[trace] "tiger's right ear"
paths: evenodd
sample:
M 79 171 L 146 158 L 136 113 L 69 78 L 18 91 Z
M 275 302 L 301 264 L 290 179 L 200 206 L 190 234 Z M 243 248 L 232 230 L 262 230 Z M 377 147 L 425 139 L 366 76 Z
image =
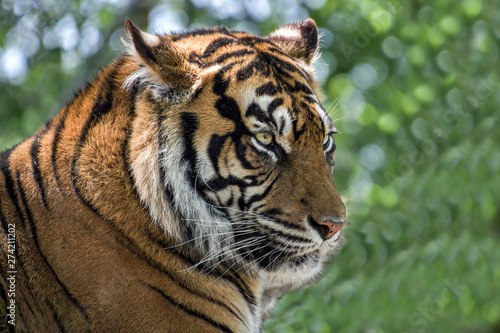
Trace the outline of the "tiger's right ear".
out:
M 188 62 L 186 56 L 181 53 L 173 43 L 172 39 L 168 35 L 163 36 L 155 35 L 139 30 L 128 18 L 125 23 L 125 28 L 129 41 L 126 43 L 128 47 L 128 53 L 136 58 L 140 64 L 140 68 L 128 77 L 124 84 L 124 88 L 130 88 L 137 83 L 150 87 L 157 98 L 166 99 L 171 102 L 181 102 L 191 92 L 194 85 L 197 81 L 198 77 L 196 68 Z
M 267 37 L 267 39 L 279 46 L 284 52 L 291 56 L 302 60 L 309 65 L 313 61 L 318 45 L 318 30 L 315 22 L 310 18 L 300 23 L 290 24 L 281 27 L 276 30 Z

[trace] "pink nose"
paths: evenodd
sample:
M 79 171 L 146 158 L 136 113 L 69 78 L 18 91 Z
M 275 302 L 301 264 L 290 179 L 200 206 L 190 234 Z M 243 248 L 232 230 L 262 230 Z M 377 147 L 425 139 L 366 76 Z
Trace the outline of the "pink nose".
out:
M 322 229 L 320 233 L 323 239 L 326 240 L 331 238 L 340 231 L 343 226 L 344 226 L 344 222 L 337 222 L 330 220 L 323 220 L 325 221 L 320 221 L 318 224 L 320 225 Z

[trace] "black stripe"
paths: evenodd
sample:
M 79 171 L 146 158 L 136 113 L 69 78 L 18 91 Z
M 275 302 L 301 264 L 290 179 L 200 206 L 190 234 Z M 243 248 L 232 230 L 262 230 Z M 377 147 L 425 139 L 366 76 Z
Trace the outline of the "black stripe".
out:
M 224 75 L 225 71 L 229 70 L 231 68 L 225 67 L 224 69 L 218 72 L 214 80 L 213 88 L 212 89 L 215 94 L 221 96 L 223 96 L 227 90 L 229 86 L 230 80 L 230 78 L 228 78 L 224 79 Z
M 7 193 L 18 214 L 24 228 L 27 228 L 22 217 L 21 211 L 15 190 L 14 186 L 14 182 L 10 168 L 10 163 L 9 159 L 12 152 L 14 148 L 12 148 L 5 151 L 1 154 L 0 168 L 4 174 L 5 178 L 5 185 Z
M 255 202 L 259 201 L 263 199 L 267 196 L 278 179 L 278 177 L 277 177 L 273 180 L 272 180 L 270 184 L 266 188 L 263 193 L 254 195 L 252 196 L 246 201 L 245 206 L 248 208 Z
M 256 44 L 266 44 L 274 46 L 274 44 L 267 40 L 259 37 L 253 36 L 249 36 L 243 37 L 238 38 L 232 37 L 233 38 L 222 37 L 215 40 L 208 45 L 202 55 L 198 56 L 199 59 L 203 59 L 208 57 L 212 55 L 221 48 L 222 48 L 228 45 L 241 45 L 255 47 Z M 255 54 L 255 51 L 251 52 Z
M 305 130 L 306 126 L 305 121 L 299 129 L 298 121 L 293 121 L 292 123 L 292 127 L 294 135 L 294 140 L 296 141 L 300 140 L 299 139 L 305 132 Z
M 282 54 L 282 52 L 276 49 L 272 48 L 268 50 L 272 52 L 268 52 L 260 52 L 253 63 L 253 66 L 259 71 L 266 77 L 269 75 L 269 70 L 273 70 L 272 71 L 277 79 L 279 77 L 292 79 L 291 73 L 297 73 L 301 76 L 306 80 L 308 80 L 308 76 L 298 67 L 292 62 L 286 61 L 277 57 L 277 56 L 271 53 L 274 52 Z
M 136 184 L 135 179 L 132 173 L 132 169 L 130 161 L 130 149 L 129 144 L 132 134 L 132 124 L 134 120 L 136 115 L 135 111 L 136 105 L 135 105 L 138 88 L 138 83 L 133 85 L 131 92 L 131 106 L 129 112 L 131 119 L 129 125 L 127 129 L 127 134 L 125 139 L 122 145 L 121 151 L 124 165 L 123 165 L 132 186 L 132 190 L 136 195 L 139 201 L 139 196 L 136 189 L 135 184 Z
M 196 181 L 197 157 L 196 150 L 194 144 L 195 133 L 199 128 L 199 121 L 197 116 L 195 113 L 183 112 L 181 115 L 181 124 L 183 132 L 184 147 L 183 156 L 183 160 L 188 164 L 187 175 L 188 180 L 192 187 L 196 189 Z
M 251 133 L 245 125 L 242 119 L 240 109 L 237 102 L 234 98 L 225 95 L 225 92 L 229 83 L 229 79 L 224 80 L 219 72 L 213 86 L 213 92 L 221 96 L 216 102 L 215 106 L 221 116 L 232 121 L 235 125 L 235 130 L 231 135 L 233 139 L 236 155 L 244 168 L 249 169 L 256 169 L 246 158 L 247 146 L 241 142 L 241 137 L 244 135 L 250 135 Z
M 216 134 L 212 134 L 207 149 L 207 153 L 210 160 L 215 171 L 219 174 L 219 156 L 223 147 L 225 143 L 229 137 L 229 135 L 226 135 L 220 136 Z
M 214 61 L 206 63 L 202 63 L 202 67 L 204 68 L 219 64 L 229 59 L 242 57 L 246 55 L 256 54 L 255 53 L 255 51 L 243 49 L 241 50 L 236 51 L 229 53 L 223 54 L 216 58 Z
M 237 279 L 230 275 L 226 272 L 225 274 L 217 275 L 216 278 L 221 278 L 236 286 L 241 295 L 245 298 L 247 304 L 255 306 L 256 302 L 255 297 L 250 290 L 250 289 L 241 279 Z M 173 189 L 169 187 L 164 185 L 165 181 L 164 177 L 165 173 L 164 166 L 160 164 L 159 168 L 160 176 L 161 181 L 164 186 L 164 192 L 173 209 L 175 214 L 177 214 L 177 220 L 180 221 L 184 218 L 176 208 L 173 204 Z M 189 258 L 179 255 L 181 254 L 176 250 L 176 255 L 182 258 L 192 266 L 198 264 Z M 165 114 L 159 112 L 158 121 L 158 127 L 162 122 Z M 205 270 L 206 271 L 215 276 L 214 272 L 210 269 L 205 269 L 204 265 L 199 265 L 196 267 L 201 266 L 201 271 Z M 220 90 L 225 91 L 225 87 L 221 86 Z M 162 247 L 169 247 L 173 245 L 166 245 Z M 160 160 L 165 156 L 159 156 Z M 249 309 L 253 312 L 253 307 Z M 160 240 L 156 240 L 157 243 Z M 185 285 L 184 288 L 188 288 Z
M 277 53 L 291 60 L 291 62 L 281 60 L 273 55 L 272 56 L 273 59 L 278 63 L 282 65 L 287 69 L 292 72 L 294 72 L 299 73 L 302 77 L 308 81 L 309 81 L 309 78 L 307 74 L 301 69 L 293 64 L 294 63 L 296 62 L 296 59 L 285 53 L 281 50 L 277 48 L 269 48 L 269 51 Z
M 235 43 L 236 39 L 232 38 L 224 37 L 223 38 L 219 38 L 210 43 L 205 49 L 205 50 L 202 55 L 198 56 L 199 59 L 203 59 L 208 57 L 215 53 L 218 49 L 228 45 L 231 45 Z
M 245 80 L 252 76 L 254 72 L 254 69 L 259 72 L 265 77 L 268 77 L 270 72 L 268 68 L 270 64 L 268 64 L 263 61 L 262 61 L 260 56 L 257 56 L 255 61 L 252 62 L 247 65 L 239 70 L 238 71 L 236 75 L 236 79 L 240 82 Z M 267 66 L 264 65 L 266 64 Z
M 213 28 L 207 29 L 207 28 L 190 31 L 175 35 L 171 36 L 172 41 L 176 42 L 182 39 L 192 37 L 199 36 L 203 36 L 215 34 L 219 33 L 234 37 L 230 31 L 225 27 L 215 27 L 217 28 Z
M 252 102 L 248 107 L 245 113 L 245 116 L 248 117 L 252 116 L 256 118 L 259 121 L 263 123 L 270 124 L 274 124 L 272 120 L 270 119 L 268 114 L 256 103 Z
M 269 46 L 274 46 L 275 44 L 268 40 L 264 38 L 256 36 L 250 35 L 247 36 L 239 38 L 238 43 L 243 45 L 254 46 L 257 44 L 266 44 Z
M 0 195 L 0 222 L 5 233 L 6 236 L 8 233 L 8 229 L 7 222 L 2 210 L 2 198 Z
M 236 154 L 237 159 L 239 160 L 242 166 L 246 169 L 253 170 L 257 169 L 257 167 L 254 167 L 251 163 L 246 157 L 247 153 L 247 150 L 249 147 L 247 144 L 243 143 L 239 137 L 237 137 L 237 141 L 234 143 Z M 251 149 L 253 149 L 253 146 L 250 146 L 250 150 Z
M 0 157 L 1 159 L 1 169 L 4 174 L 6 181 L 6 189 L 8 193 L 9 198 L 14 205 L 16 211 L 23 226 L 26 226 L 17 200 L 17 196 L 13 187 L 13 182 L 10 171 L 9 166 L 9 158 L 12 148 L 2 153 Z M 18 252 L 19 244 L 16 237 L 14 240 L 15 249 L 14 254 L 16 258 L 17 264 L 18 262 L 17 271 L 25 276 L 26 281 L 28 281 L 27 275 L 24 270 L 24 265 Z M 2 208 L 1 195 L 0 197 L 0 220 L 3 229 L 6 235 L 8 234 L 8 228 L 7 221 L 3 213 Z M 9 327 L 9 332 L 14 332 L 12 325 L 8 325 Z M 28 304 L 29 309 L 32 310 L 30 305 Z
M 43 252 L 41 250 L 38 237 L 37 230 L 26 196 L 25 192 L 20 179 L 20 175 L 19 170 L 16 174 L 17 178 L 17 184 L 23 207 L 29 222 L 33 240 L 35 245 L 36 249 L 43 260 L 46 266 L 50 271 L 56 280 L 63 290 L 66 296 L 73 304 L 79 311 L 84 317 L 87 322 L 90 322 L 90 318 L 88 314 L 83 306 L 69 291 L 59 278 L 49 263 Z
M 255 315 L 255 307 L 257 303 L 255 296 L 248 285 L 244 283 L 242 276 L 236 271 L 230 273 L 226 271 L 222 272 L 219 272 L 220 276 L 225 279 L 230 281 L 234 285 L 237 287 L 240 293 L 245 299 L 248 305 L 251 312 Z
M 112 72 L 106 76 L 106 81 L 96 97 L 95 102 L 90 115 L 89 116 L 81 131 L 80 136 L 75 148 L 76 152 L 70 166 L 71 184 L 75 193 L 81 198 L 80 190 L 76 183 L 78 176 L 76 166 L 80 156 L 82 147 L 86 141 L 88 133 L 95 125 L 98 122 L 112 109 L 113 103 L 113 93 L 115 82 L 115 77 L 118 71 L 119 66 L 124 60 L 124 58 L 119 58 Z
M 19 249 L 18 236 L 14 240 L 15 250 L 14 255 L 16 259 L 17 267 L 17 281 L 20 281 L 19 275 L 22 274 L 25 281 L 29 281 L 29 280 L 24 268 L 24 263 L 19 253 Z M 0 197 L 0 221 L 4 230 L 5 234 L 8 234 L 8 227 L 7 222 L 5 216 L 2 211 L 2 207 L 1 196 Z M 24 225 L 24 219 L 19 209 L 17 212 Z M 57 318 L 54 318 L 58 324 L 62 333 L 64 330 L 60 324 Z M 30 312 L 34 312 L 29 302 L 26 303 Z M 25 291 L 30 293 L 32 298 L 34 299 L 33 294 L 29 288 Z M 8 325 L 9 327 L 9 332 L 14 332 L 12 325 Z M 52 312 L 54 317 L 55 317 L 54 311 L 52 307 L 51 308 Z M 16 207 L 17 210 L 20 207 Z
M 160 162 L 159 163 L 159 169 L 160 181 L 163 188 L 163 192 L 171 209 L 177 220 L 182 220 L 181 213 L 176 207 L 174 197 L 173 190 L 170 184 L 166 183 L 165 176 L 167 172 L 164 165 Z M 167 113 L 160 109 L 156 110 L 157 114 L 157 122 L 156 126 L 158 137 L 158 142 L 163 142 L 163 134 L 161 130 L 163 123 L 167 117 Z M 167 158 L 166 157 L 167 153 L 160 150 L 160 151 L 157 157 L 159 162 Z M 150 102 L 154 103 L 153 101 Z
M 314 104 L 318 103 L 311 97 L 309 96 L 313 94 L 313 93 L 309 87 L 301 82 L 295 81 L 295 86 L 294 88 L 296 92 L 302 92 L 305 94 L 304 98 L 310 103 Z
M 93 83 L 88 82 L 83 89 L 76 92 L 73 97 L 67 105 L 63 108 L 61 119 L 57 125 L 54 132 L 54 138 L 51 149 L 51 162 L 53 171 L 57 186 L 61 189 L 60 179 L 57 170 L 57 165 L 56 161 L 57 157 L 57 151 L 58 151 L 61 134 L 64 128 L 65 123 L 70 109 L 75 103 L 78 98 L 85 95 L 91 87 Z M 52 120 L 50 124 L 51 126 L 53 121 Z M 48 123 L 46 126 L 49 127 Z
M 272 96 L 280 92 L 282 92 L 281 91 L 280 87 L 275 86 L 273 82 L 269 81 L 268 83 L 262 85 L 255 90 L 256 96 L 268 95 Z
M 267 110 L 268 114 L 272 115 L 276 109 L 284 103 L 284 100 L 281 98 L 275 98 L 269 105 Z M 276 126 L 277 128 L 277 124 L 275 124 Z
M 275 218 L 269 218 L 273 221 L 286 227 L 290 229 L 293 229 L 302 231 L 306 231 L 303 227 L 299 226 L 281 219 Z
M 177 307 L 182 310 L 189 314 L 205 321 L 223 332 L 234 332 L 226 326 L 221 323 L 215 321 L 205 314 L 193 309 L 188 308 L 187 306 L 175 300 L 171 297 L 167 295 L 161 290 L 151 285 L 147 284 L 143 282 L 145 286 L 158 293 L 169 302 Z
M 29 281 L 28 275 L 26 273 L 24 267 L 24 263 L 21 256 L 18 252 L 19 244 L 16 236 L 15 243 L 16 248 L 15 253 L 16 259 L 18 264 L 17 269 L 18 274 L 23 274 L 25 281 Z M 65 332 L 64 328 L 61 323 L 59 319 L 56 315 L 54 306 L 45 299 L 45 302 L 49 307 L 52 313 L 52 317 L 57 324 L 61 332 Z M 17 210 L 18 207 L 16 207 L 17 212 L 23 225 L 25 225 L 25 221 L 23 216 L 20 210 L 21 209 Z M 34 312 L 34 311 L 29 303 L 25 303 L 28 307 L 30 312 Z M 35 299 L 28 286 L 27 292 L 30 292 L 33 299 Z M 17 280 L 19 281 L 19 277 Z
M 313 242 L 309 239 L 294 235 L 291 235 L 287 233 L 268 225 L 260 224 L 259 223 L 259 227 L 260 227 L 267 230 L 272 234 L 277 234 L 284 237 L 285 238 L 296 241 L 298 243 L 305 243 L 310 244 Z M 286 227 L 290 227 L 290 223 L 285 221 L 279 220 L 278 220 L 274 222 L 276 222 Z M 297 228 L 297 226 L 294 226 L 289 229 L 294 229 L 304 231 L 304 228 Z
M 132 239 L 125 235 L 121 229 L 112 221 L 107 220 L 102 216 L 97 208 L 83 198 L 77 189 L 76 194 L 84 205 L 85 205 L 97 215 L 106 221 L 110 222 L 110 223 L 125 240 L 125 245 L 131 252 L 135 254 L 154 268 L 169 276 L 171 275 L 158 263 L 153 261 L 148 254 L 141 251 L 137 251 L 139 248 L 137 243 Z M 225 280 L 228 280 L 235 285 L 245 298 L 251 305 L 256 303 L 247 286 L 242 286 L 241 283 L 227 277 L 224 277 Z M 91 114 L 91 120 L 88 120 L 82 133 L 77 147 L 80 147 L 85 140 L 88 131 L 91 127 L 93 122 L 95 121 L 95 117 Z M 72 183 L 75 184 L 76 178 L 76 165 L 81 148 L 77 148 L 78 151 L 72 163 L 73 167 L 72 173 Z M 171 277 L 172 281 L 176 282 L 181 286 L 187 289 L 187 287 L 182 285 L 180 281 L 177 281 Z
M 60 141 L 61 134 L 64 127 L 68 112 L 69 112 L 69 106 L 70 105 L 66 106 L 62 114 L 61 120 L 59 122 L 56 127 L 54 134 L 54 139 L 52 143 L 51 154 L 51 160 L 52 168 L 56 182 L 57 186 L 61 189 L 60 179 L 57 170 L 57 165 L 56 161 L 57 157 L 58 145 Z
M 33 169 L 32 173 L 36 184 L 40 191 L 41 199 L 43 206 L 47 208 L 48 207 L 44 189 L 43 184 L 41 172 L 39 166 L 39 153 L 41 136 L 45 134 L 47 130 L 46 129 L 40 133 L 40 135 L 36 135 L 31 146 L 30 153 L 32 164 Z

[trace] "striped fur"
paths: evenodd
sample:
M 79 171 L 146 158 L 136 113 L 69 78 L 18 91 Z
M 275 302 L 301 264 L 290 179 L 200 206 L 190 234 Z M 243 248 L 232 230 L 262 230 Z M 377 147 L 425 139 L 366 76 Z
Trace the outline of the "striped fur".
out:
M 318 100 L 319 93 L 310 65 L 316 51 L 317 29 L 312 19 L 298 24 L 286 25 L 264 39 L 224 28 L 206 29 L 171 35 L 152 35 L 142 32 L 127 21 L 128 51 L 98 73 L 96 78 L 76 95 L 42 130 L 0 155 L 0 247 L 3 253 L 0 262 L 0 312 L 15 298 L 15 327 L 2 322 L 0 329 L 19 332 L 112 332 L 258 332 L 275 303 L 284 293 L 307 286 L 319 277 L 324 264 L 341 245 L 340 232 L 325 240 L 320 220 L 344 221 L 345 209 L 331 177 L 335 149 L 333 123 Z M 15 297 L 9 296 L 10 280 L 12 273 L 15 277 Z M 258 133 L 270 133 L 273 141 L 263 144 Z M 15 227 L 15 240 L 9 235 Z

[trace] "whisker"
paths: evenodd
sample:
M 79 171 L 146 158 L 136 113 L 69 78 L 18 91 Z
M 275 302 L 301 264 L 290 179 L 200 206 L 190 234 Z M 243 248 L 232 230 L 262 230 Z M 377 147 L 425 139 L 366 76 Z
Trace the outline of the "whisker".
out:
M 345 187 L 348 183 L 348 182 L 351 178 L 351 176 L 349 176 L 339 188 L 341 192 L 345 192 L 346 191 L 351 187 L 353 186 L 351 184 L 349 187 L 345 188 Z
M 332 120 L 335 122 L 336 122 L 340 120 L 346 119 L 348 117 L 345 116 L 340 118 L 334 119 Z
M 263 269 L 266 270 L 273 264 L 274 264 L 283 253 L 285 253 L 286 248 L 287 250 L 287 246 L 285 243 L 285 246 L 275 258 Z
M 274 254 L 279 251 L 278 248 L 273 248 L 273 250 L 267 253 L 258 260 L 255 260 L 249 263 L 250 264 L 254 263 L 253 264 L 249 269 L 247 269 L 243 275 L 244 276 L 250 271 L 256 267 L 254 266 L 256 266 L 266 258 L 273 255 Z M 272 263 L 280 257 L 283 252 L 282 250 L 275 259 L 263 269 L 266 270 L 270 265 Z M 286 244 L 285 247 L 283 250 L 287 249 L 286 248 Z M 268 246 L 270 243 L 269 241 Z M 244 268 L 246 266 L 245 264 Z
M 251 264 L 255 264 L 250 268 L 253 268 L 261 261 L 270 254 L 277 250 L 275 249 L 274 249 L 263 256 L 262 256 L 261 260 L 257 262 L 257 259 L 255 259 L 244 265 L 236 270 L 235 272 L 237 272 L 242 269 Z M 272 242 L 271 240 L 262 246 L 251 250 L 253 251 L 251 252 L 255 252 L 259 250 L 269 246 Z M 247 270 L 246 270 L 242 277 L 246 275 L 251 269 Z
M 164 247 L 164 249 L 170 249 L 185 245 L 205 238 L 214 238 L 219 236 L 228 235 L 242 235 L 254 233 L 254 231 L 246 230 L 234 230 L 232 231 L 202 235 L 198 236 L 191 239 L 178 244 L 173 245 L 168 247 Z
M 238 251 L 248 246 L 252 245 L 256 245 L 261 242 L 261 239 L 257 240 L 254 240 L 248 243 L 238 247 L 232 250 L 231 257 L 233 253 Z M 219 263 L 218 262 L 213 265 L 212 266 L 210 270 L 205 270 L 207 271 L 207 275 L 211 273 L 217 267 Z M 243 254 L 247 253 L 244 257 L 248 256 L 252 251 L 252 249 L 249 250 L 244 252 Z M 240 261 L 242 259 L 240 259 L 233 263 L 233 265 Z
M 236 233 L 232 233 L 235 235 L 237 235 L 241 236 L 254 233 L 254 231 L 247 231 L 241 230 L 243 231 Z M 194 250 L 202 244 L 204 243 L 200 242 L 192 248 L 190 249 L 189 254 L 192 254 Z M 209 238 L 210 239 L 216 238 L 214 237 L 216 236 Z M 209 236 L 211 235 L 206 235 Z M 232 244 L 234 244 L 233 242 Z
M 341 105 L 340 103 L 341 103 L 343 96 L 342 94 L 341 96 L 337 97 L 330 105 L 327 110 L 327 112 L 331 117 L 337 112 L 343 109 L 343 105 Z M 341 108 L 336 109 L 338 105 L 340 104 L 340 107 Z M 331 108 L 332 106 L 333 104 L 333 108 Z
M 242 240 L 231 244 L 227 246 L 220 249 L 214 253 L 210 253 L 200 261 L 194 265 L 184 270 L 189 270 L 193 271 L 195 268 L 204 263 L 216 259 L 220 256 L 224 254 L 228 256 L 232 255 L 235 251 L 237 251 L 242 248 L 249 245 L 259 241 L 267 236 L 262 235 L 250 241 L 246 240 Z M 226 251 L 231 250 L 231 253 Z
M 265 247 L 267 244 L 264 246 L 260 247 L 256 249 L 250 249 L 244 252 L 244 254 L 246 254 L 236 261 L 229 267 L 218 277 L 212 282 L 215 282 L 220 278 L 226 274 L 230 269 L 236 265 L 241 261 L 242 261 L 253 252 Z M 236 271 L 237 272 L 239 269 L 236 270 Z

